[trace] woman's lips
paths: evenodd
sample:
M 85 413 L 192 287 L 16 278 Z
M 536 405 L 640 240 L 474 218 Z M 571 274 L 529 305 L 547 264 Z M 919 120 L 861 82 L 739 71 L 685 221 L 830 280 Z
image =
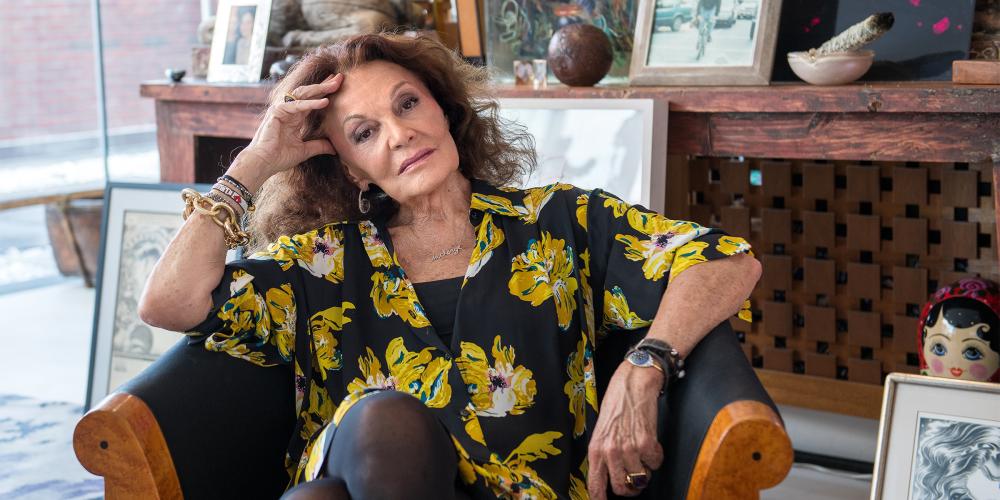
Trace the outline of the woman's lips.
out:
M 957 377 L 961 376 L 964 371 L 963 369 L 956 367 L 950 368 L 950 372 L 953 376 Z
M 429 148 L 420 151 L 410 159 L 407 159 L 399 169 L 399 175 L 407 171 L 412 167 L 421 163 L 432 154 L 435 150 Z

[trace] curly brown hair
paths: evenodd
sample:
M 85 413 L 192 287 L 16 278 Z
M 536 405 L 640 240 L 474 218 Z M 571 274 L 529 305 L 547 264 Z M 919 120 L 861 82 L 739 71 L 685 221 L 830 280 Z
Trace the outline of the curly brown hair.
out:
M 285 94 L 301 86 L 320 83 L 330 75 L 351 70 L 369 62 L 379 60 L 395 63 L 419 77 L 445 113 L 458 151 L 460 171 L 468 178 L 477 178 L 496 186 L 505 186 L 520 180 L 537 165 L 533 138 L 521 127 L 500 117 L 487 69 L 468 64 L 449 48 L 430 38 L 387 33 L 358 35 L 335 44 L 314 49 L 293 66 L 283 80 L 272 90 L 269 102 L 275 105 Z M 333 221 L 367 218 L 386 214 L 360 214 L 357 205 L 359 190 L 347 177 L 338 157 L 323 154 L 268 178 L 257 195 L 256 209 L 248 219 L 247 231 L 251 238 L 247 250 L 256 251 L 283 235 L 293 235 L 311 230 Z M 326 112 L 316 109 L 307 116 L 303 140 L 322 138 L 321 126 Z M 388 203 L 381 210 L 395 210 L 395 203 Z

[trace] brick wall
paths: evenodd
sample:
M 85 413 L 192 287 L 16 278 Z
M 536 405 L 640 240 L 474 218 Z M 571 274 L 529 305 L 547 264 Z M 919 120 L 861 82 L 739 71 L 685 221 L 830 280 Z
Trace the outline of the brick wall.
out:
M 87 0 L 2 0 L 0 4 L 0 86 L 0 141 L 97 130 L 98 115 L 95 79 L 91 1 Z M 154 123 L 153 102 L 139 96 L 139 84 L 146 80 L 162 78 L 166 67 L 190 68 L 190 48 L 196 41 L 196 29 L 200 19 L 199 0 L 101 0 L 102 23 L 109 129 Z

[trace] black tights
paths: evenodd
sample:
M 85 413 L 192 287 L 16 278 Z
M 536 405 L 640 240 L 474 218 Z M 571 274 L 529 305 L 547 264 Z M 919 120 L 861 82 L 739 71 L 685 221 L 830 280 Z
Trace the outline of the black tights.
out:
M 424 404 L 411 395 L 395 391 L 384 391 L 364 398 L 349 410 L 337 428 L 326 457 L 322 477 L 290 489 L 282 496 L 283 500 L 332 500 L 431 499 L 452 500 L 456 495 L 457 456 L 449 435 Z

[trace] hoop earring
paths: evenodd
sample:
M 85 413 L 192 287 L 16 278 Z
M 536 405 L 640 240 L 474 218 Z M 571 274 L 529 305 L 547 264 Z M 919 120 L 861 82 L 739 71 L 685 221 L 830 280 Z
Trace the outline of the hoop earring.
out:
M 366 190 L 359 190 L 358 201 L 358 208 L 361 214 L 367 214 L 371 208 L 371 204 L 369 200 L 364 197 L 365 193 L 369 190 L 365 189 Z

